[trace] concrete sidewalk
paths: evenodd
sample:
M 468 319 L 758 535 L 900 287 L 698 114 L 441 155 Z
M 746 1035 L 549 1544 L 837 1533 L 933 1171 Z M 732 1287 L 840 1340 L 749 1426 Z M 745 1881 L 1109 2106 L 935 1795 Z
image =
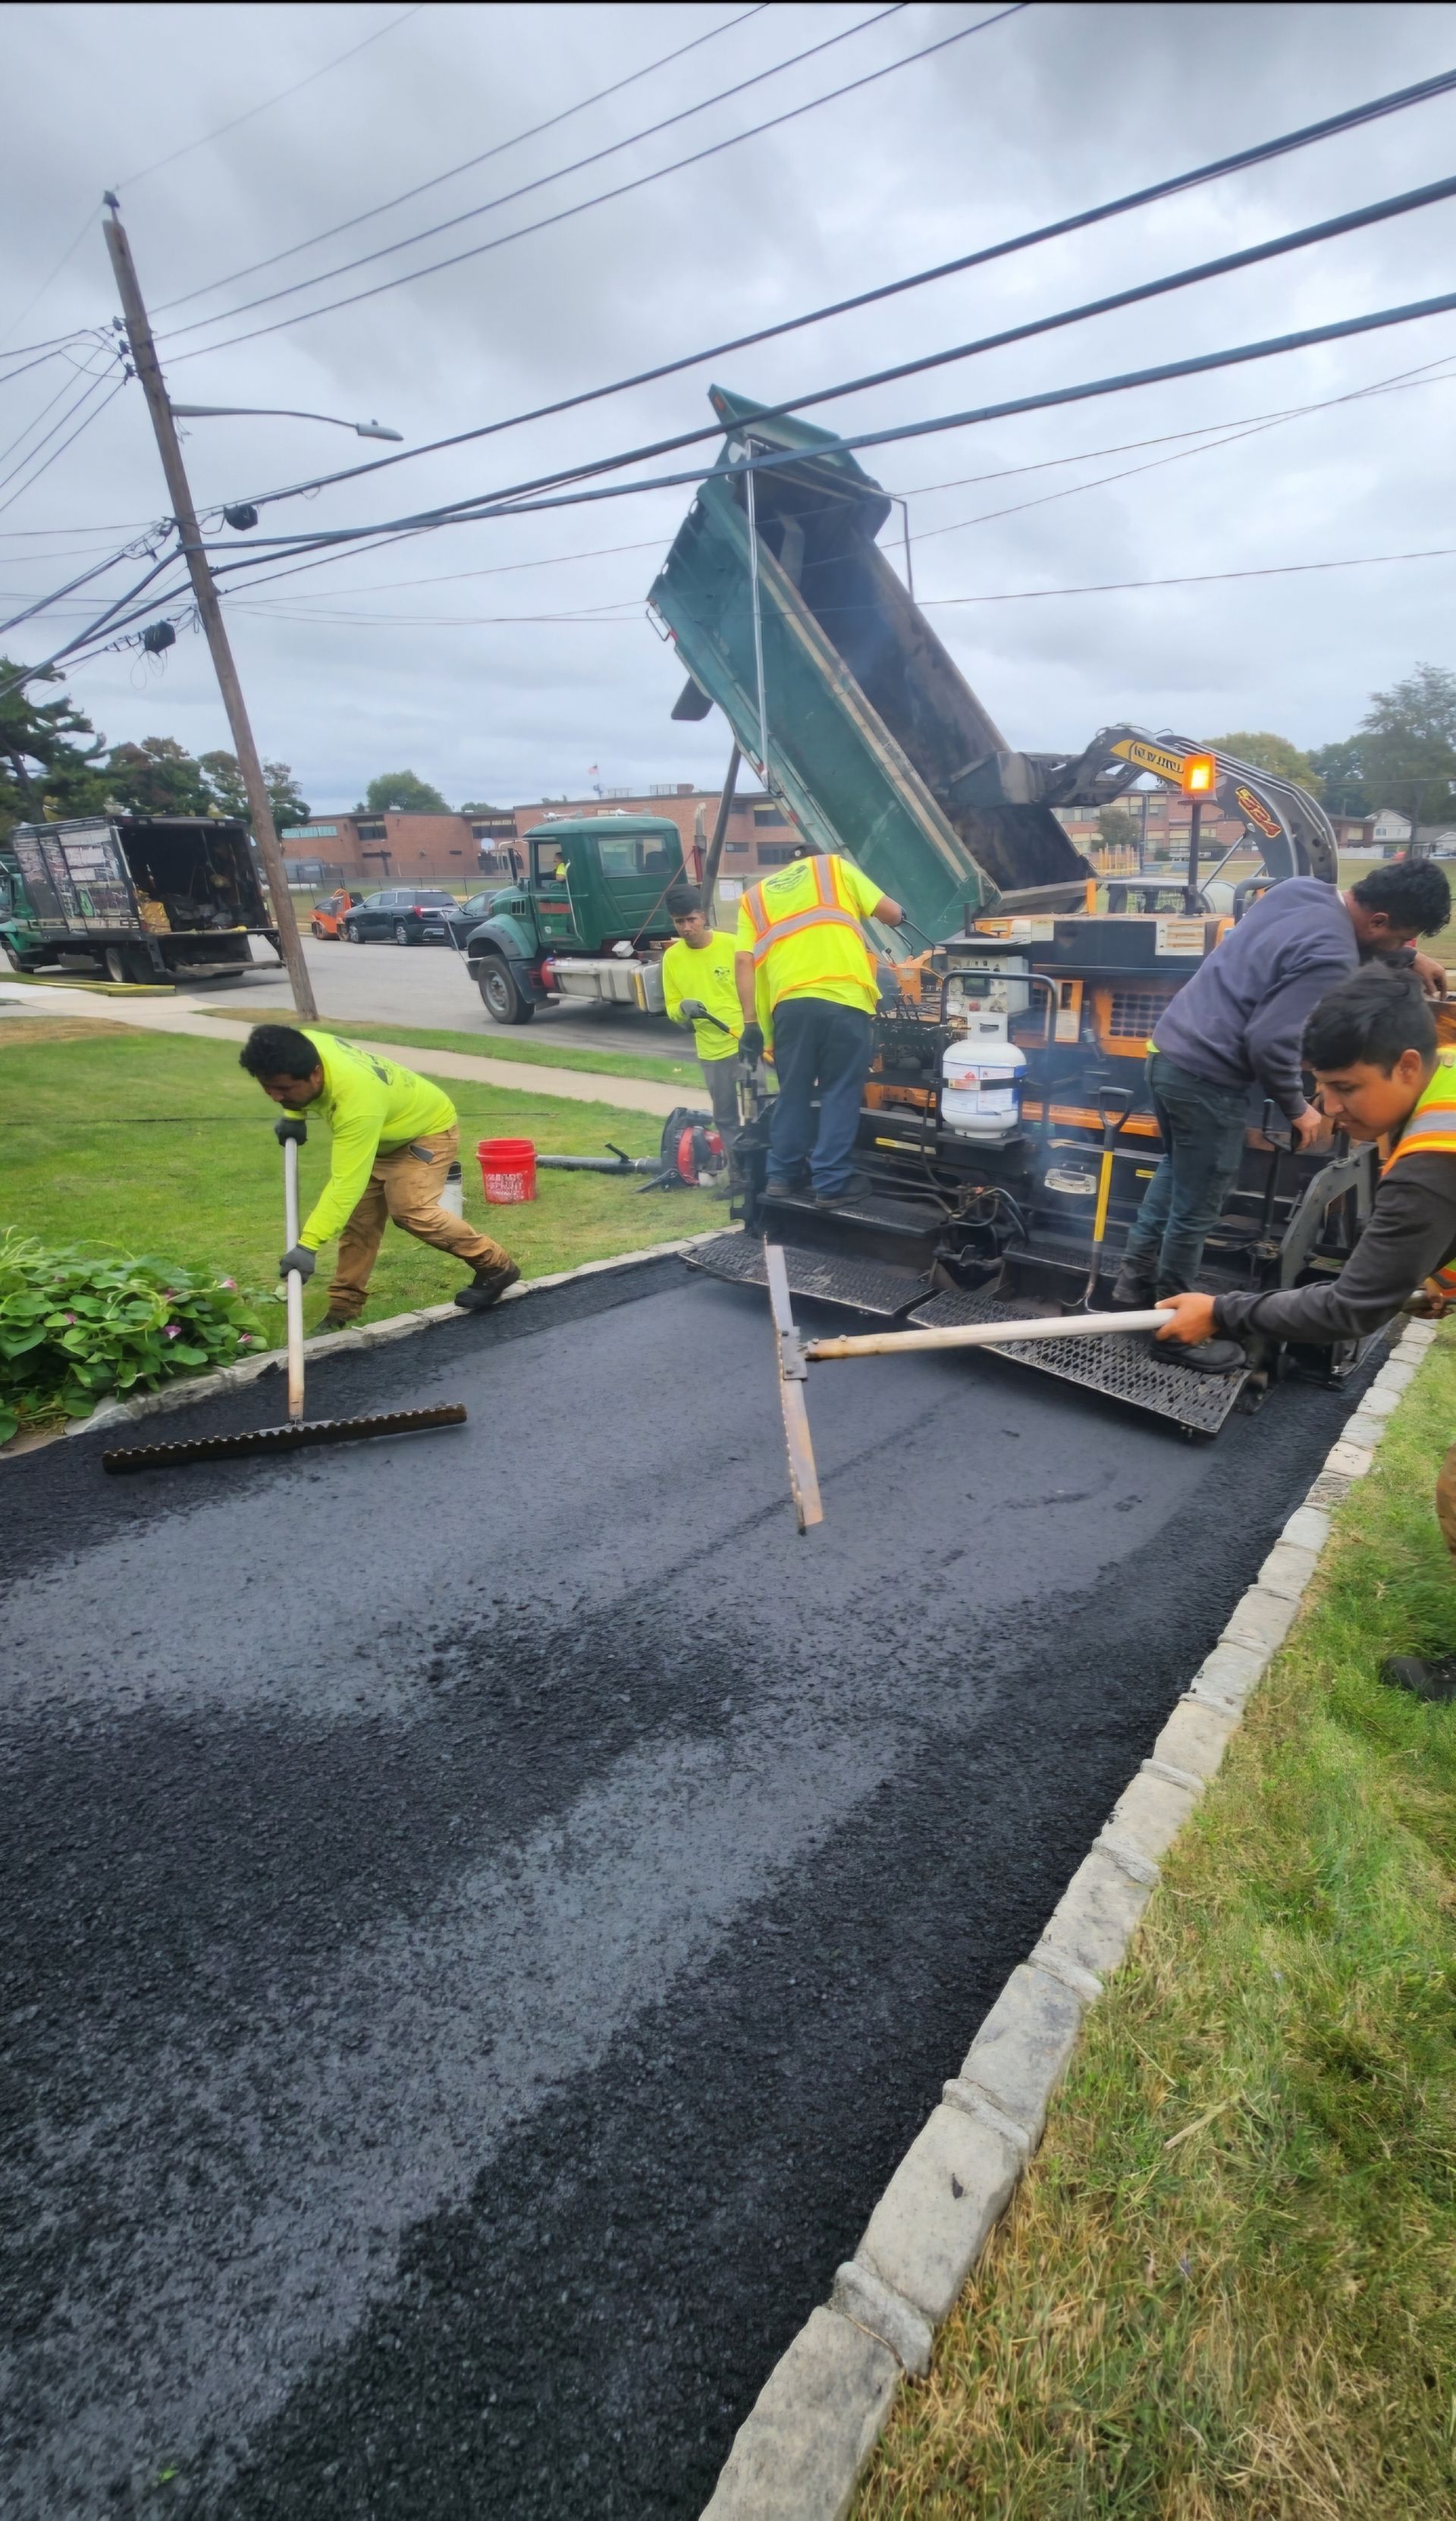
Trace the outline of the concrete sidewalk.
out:
M 491 1086 L 581 1103 L 610 1104 L 666 1118 L 693 1089 L 591 1072 L 550 1067 L 435 1049 L 426 1049 L 350 1036 L 362 1050 L 373 1050 L 430 1076 L 478 1081 Z M 215 1016 L 202 1012 L 196 1001 L 145 996 L 131 999 L 74 987 L 0 982 L 0 1000 L 36 1014 L 89 1017 L 159 1031 L 189 1034 L 217 1043 L 235 1037 Z

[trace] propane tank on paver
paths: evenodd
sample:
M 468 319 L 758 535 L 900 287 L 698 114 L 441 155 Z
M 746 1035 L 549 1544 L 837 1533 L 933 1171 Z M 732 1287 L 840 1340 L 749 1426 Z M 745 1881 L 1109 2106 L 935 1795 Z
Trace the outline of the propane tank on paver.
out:
M 1022 1086 L 1026 1064 L 1024 1052 L 1008 1038 L 1008 1019 L 1004 1013 L 970 1009 L 965 1036 L 948 1045 L 942 1057 L 940 1115 L 943 1127 L 959 1136 L 988 1144 L 1005 1144 L 1020 1133 Z

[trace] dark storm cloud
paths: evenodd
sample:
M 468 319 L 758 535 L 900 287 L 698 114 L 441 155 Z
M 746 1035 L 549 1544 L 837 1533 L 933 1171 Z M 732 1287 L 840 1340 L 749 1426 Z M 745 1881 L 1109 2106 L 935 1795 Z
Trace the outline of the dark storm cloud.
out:
M 178 354 L 316 300 L 313 295 L 167 344 L 176 395 L 384 417 L 416 442 L 502 415 L 960 252 L 1445 67 L 1456 30 L 1451 7 L 1041 7 L 766 137 L 526 240 L 320 320 L 185 362 Z M 1422 657 L 1448 660 L 1449 563 L 978 607 L 939 598 L 1221 571 L 1454 542 L 1446 454 L 1454 387 L 1441 384 L 1308 416 L 1039 507 L 1024 502 L 1176 452 L 1164 447 L 952 490 L 931 485 L 1331 397 L 1456 352 L 1449 319 L 1226 375 L 879 452 L 871 469 L 911 498 L 918 586 L 938 631 L 1016 741 L 1075 742 L 1116 715 L 1200 729 L 1272 724 L 1311 743 L 1348 729 L 1369 692 Z M 346 803 L 381 764 L 408 760 L 454 795 L 519 797 L 579 787 L 594 760 L 611 782 L 718 775 L 725 731 L 669 722 L 677 675 L 640 609 L 686 494 L 670 492 L 427 537 L 240 596 L 234 628 L 264 750 L 293 760 L 315 803 Z M 298 95 L 128 191 L 124 208 L 150 296 L 159 304 L 422 181 L 734 14 L 716 9 L 429 7 Z M 8 12 L 6 52 L 29 109 L 3 176 L 15 310 L 73 235 L 99 189 L 304 74 L 395 13 L 324 8 L 58 8 Z M 786 396 L 1180 267 L 1449 171 L 1456 106 L 1442 102 L 1109 227 L 721 362 L 725 383 Z M 1456 214 L 1445 208 L 815 413 L 830 426 L 876 428 L 1435 293 L 1447 284 Z M 160 317 L 162 333 L 486 200 L 856 22 L 857 10 L 783 5 L 552 133 L 305 255 Z M 281 531 L 387 517 L 705 419 L 709 369 L 268 513 Z M 800 69 L 519 205 L 314 294 L 331 298 L 551 211 L 920 47 L 981 13 L 917 5 Z M 125 394 L 4 519 L 0 530 L 144 520 L 161 507 L 155 453 L 136 393 Z M 199 749 L 225 739 L 204 648 L 184 634 L 159 675 L 124 658 L 83 667 L 76 694 L 112 738 L 169 731 Z M 280 422 L 196 424 L 187 449 L 202 499 L 299 478 L 367 450 L 339 433 Z M 17 339 L 108 318 L 113 302 L 99 230 L 88 237 Z M 5 589 L 51 584 L 44 540 L 0 540 Z M 457 575 L 657 538 L 657 548 L 510 573 Z M 10 435 L 53 388 L 45 370 L 4 394 Z M 621 602 L 623 619 L 529 620 Z

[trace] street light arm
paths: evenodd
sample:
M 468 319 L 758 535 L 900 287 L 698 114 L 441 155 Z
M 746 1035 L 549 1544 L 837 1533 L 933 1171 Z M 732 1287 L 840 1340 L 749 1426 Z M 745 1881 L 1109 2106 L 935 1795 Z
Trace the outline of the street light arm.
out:
M 240 416 L 250 417 L 292 417 L 345 428 L 362 437 L 403 443 L 403 434 L 376 422 L 351 422 L 328 415 L 270 407 L 196 406 L 174 403 L 171 407 L 174 418 L 187 420 L 210 417 Z

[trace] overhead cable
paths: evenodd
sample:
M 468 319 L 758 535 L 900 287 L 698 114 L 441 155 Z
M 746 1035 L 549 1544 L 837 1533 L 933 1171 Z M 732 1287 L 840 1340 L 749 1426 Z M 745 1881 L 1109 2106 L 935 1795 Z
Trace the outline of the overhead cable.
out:
M 1067 598 L 1111 592 L 1160 589 L 1426 561 L 1456 556 L 1455 546 L 1389 554 L 1353 556 L 1328 560 L 1049 588 L 1027 588 L 916 599 L 920 610 Z M 612 607 L 588 608 L 571 612 L 492 617 L 399 617 L 324 613 L 299 619 L 330 626 L 520 626 L 535 623 L 572 623 L 600 627 L 628 626 L 639 619 L 640 607 L 634 603 Z M 872 601 L 825 607 L 821 617 L 826 619 L 847 613 L 876 610 Z M 233 609 L 255 615 L 265 609 L 241 601 Z
M 111 391 L 81 419 L 76 427 L 27 478 L 11 494 L 10 498 L 0 503 L 0 515 L 9 511 L 59 459 L 76 439 L 110 405 L 123 389 L 126 379 L 122 377 L 115 380 Z M 68 420 L 106 380 L 103 376 L 96 379 L 93 385 L 65 417 Z M 38 447 L 32 453 L 40 452 Z
M 249 494 L 249 503 L 259 506 L 316 490 L 534 423 L 632 390 L 1035 247 L 1300 149 L 1456 90 L 1455 69 L 1430 78 L 1090 208 L 792 317 L 519 414 L 289 485 Z
M 160 303 L 153 311 L 157 316 L 267 269 L 373 218 L 382 215 L 540 135 L 590 109 L 763 13 L 769 0 L 754 0 L 754 5 L 542 121 L 380 204 L 282 251 Z
M 1154 366 L 1007 399 L 927 420 L 825 438 L 807 451 L 814 459 L 910 440 L 1220 370 L 1455 311 L 1456 292 Z M 429 510 L 381 525 L 321 530 L 311 535 L 266 537 L 274 550 L 320 550 L 418 532 L 451 522 L 486 522 L 655 492 L 700 482 L 717 467 L 698 467 L 643 481 L 556 489 L 536 497 L 510 491 Z M 783 448 L 746 458 L 734 471 L 774 469 L 785 463 Z M 752 419 L 734 425 L 740 434 L 751 435 Z M 236 565 L 215 572 L 220 578 L 235 573 Z
M 203 136 L 176 149 L 111 188 L 117 191 L 132 187 L 201 148 L 205 148 L 308 87 L 421 13 L 425 0 L 416 3 L 300 79 Z
M 740 435 L 825 403 L 977 356 L 1300 250 L 1456 195 L 1456 176 L 1229 254 L 965 343 L 746 413 L 733 424 Z M 492 504 L 526 499 L 536 492 L 650 461 L 721 436 L 723 423 L 716 421 L 612 455 L 541 476 L 487 495 Z M 432 517 L 464 513 L 480 502 L 467 500 L 426 513 Z M 258 543 L 284 545 L 330 537 L 266 536 Z M 377 527 L 339 529 L 346 536 L 380 532 Z
M 551 228 L 610 202 L 616 201 L 833 103 L 1023 12 L 1030 0 L 1009 0 L 1009 5 L 988 17 L 749 128 L 702 148 L 684 158 L 477 246 L 341 298 L 214 343 L 176 353 L 169 365 L 210 354 L 361 302 Z M 195 323 L 161 339 L 166 342 L 201 327 Z M 227 320 L 222 315 L 205 322 Z
M 625 137 L 615 140 L 562 167 L 532 179 L 500 196 L 389 244 L 384 245 L 340 265 L 161 334 L 159 340 L 172 340 L 316 288 L 497 210 L 698 115 L 901 13 L 908 0 L 888 0 L 887 6 L 805 49 Z
M 915 546 L 1038 506 L 1093 490 L 1169 464 L 1219 451 L 1251 435 L 1360 400 L 1432 384 L 1456 384 L 1456 377 L 1430 375 L 1429 369 L 1449 365 L 1449 358 L 1311 402 L 1207 424 L 1199 430 L 1164 433 L 1155 437 L 1040 460 L 944 483 L 922 484 L 909 494 L 919 499 L 948 488 L 975 486 L 1192 438 L 1203 439 L 1203 444 L 1179 444 L 1173 452 L 1140 465 L 943 526 L 916 527 Z M 348 584 L 338 590 L 341 602 L 371 592 L 393 593 L 440 583 L 458 583 L 661 549 L 660 535 L 625 544 L 429 574 L 415 579 Z M 275 597 L 247 607 L 253 614 L 274 614 L 285 619 L 306 618 L 283 609 L 318 600 L 306 590 L 296 597 Z M 344 552 L 249 580 L 249 593 L 258 586 L 355 555 Z M 369 618 L 402 619 L 403 616 L 381 614 Z

